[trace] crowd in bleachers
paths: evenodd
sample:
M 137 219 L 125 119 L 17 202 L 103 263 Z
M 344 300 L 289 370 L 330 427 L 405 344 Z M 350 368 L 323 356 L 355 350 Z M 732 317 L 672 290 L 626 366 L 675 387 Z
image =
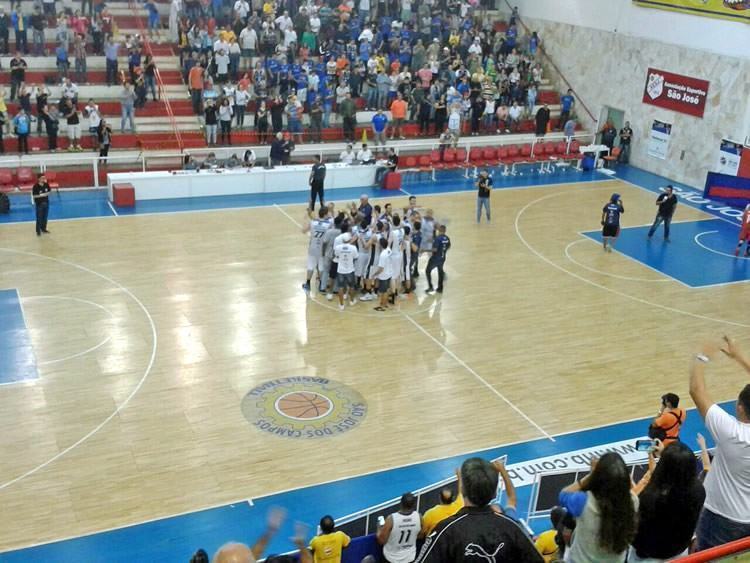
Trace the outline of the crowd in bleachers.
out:
M 750 374 L 750 359 L 726 336 L 720 344 L 709 343 L 693 358 L 690 369 L 690 395 L 716 446 L 711 460 L 703 437 L 698 435 L 699 458 L 679 437 L 686 415 L 674 393 L 664 394 L 659 412 L 646 431 L 653 441 L 648 451 L 648 470 L 636 483 L 632 479 L 630 470 L 619 453 L 609 451 L 599 458 L 591 457 L 590 473 L 559 491 L 559 505 L 550 512 L 551 529 L 533 537 L 517 515 L 514 482 L 502 462 L 468 458 L 457 471 L 458 492 L 448 488 L 440 492 L 440 502 L 420 516 L 415 495 L 404 493 L 397 511 L 378 521 L 376 538 L 383 551 L 368 555 L 362 563 L 381 560 L 391 563 L 457 563 L 483 560 L 498 563 L 556 562 L 583 563 L 657 563 L 750 537 L 750 383 L 741 389 L 736 402 L 736 417 L 712 400 L 706 384 L 706 370 L 723 352 Z M 268 557 L 269 562 L 293 561 L 339 563 L 352 538 L 336 528 L 331 515 L 321 518 L 318 535 L 308 542 L 306 528 L 298 525 L 294 540 L 300 552 L 296 556 Z M 249 563 L 259 558 L 284 517 L 276 510 L 269 518 L 269 529 L 252 548 L 234 542 L 221 547 L 212 561 L 223 563 Z M 192 558 L 193 563 L 208 562 L 208 555 L 202 549 Z
M 232 128 L 245 128 L 247 108 L 255 110 L 253 125 L 263 140 L 284 129 L 301 140 L 304 131 L 314 143 L 322 140 L 321 132 L 336 122 L 349 142 L 354 140 L 358 110 L 370 111 L 385 110 L 391 114 L 385 125 L 377 114 L 371 117 L 372 134 L 404 139 L 403 123 L 409 121 L 419 125 L 414 135 L 439 135 L 448 129 L 453 135 L 517 132 L 526 118 L 534 117 L 537 136 L 543 136 L 553 124 L 550 111 L 538 94 L 544 76 L 539 56 L 541 40 L 535 32 L 525 37 L 519 30 L 515 11 L 509 22 L 496 27 L 483 6 L 474 0 L 433 0 L 371 3 L 367 0 L 352 0 L 321 2 L 280 0 L 198 3 L 174 1 L 173 8 L 177 15 L 177 32 L 183 73 L 190 90 L 194 113 L 203 116 L 208 124 L 216 125 L 216 108 L 223 112 L 220 122 L 228 143 Z M 576 128 L 571 118 L 575 101 L 569 91 L 562 99 L 561 119 L 554 123 L 561 130 L 571 120 L 568 130 Z M 216 140 L 207 136 L 210 145 Z

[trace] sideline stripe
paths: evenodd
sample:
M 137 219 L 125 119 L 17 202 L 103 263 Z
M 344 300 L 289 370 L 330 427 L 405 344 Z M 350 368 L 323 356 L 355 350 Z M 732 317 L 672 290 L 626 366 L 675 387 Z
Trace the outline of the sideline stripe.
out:
M 433 336 L 410 316 L 406 313 L 401 313 L 410 323 L 431 340 L 460 365 L 509 406 L 550 441 L 555 442 L 554 438 L 513 403 L 488 382 L 472 368 L 443 344 Z
M 301 224 L 296 220 L 280 206 L 277 204 L 273 204 L 273 208 L 274 207 L 284 215 L 293 223 L 299 228 L 302 229 L 303 225 Z

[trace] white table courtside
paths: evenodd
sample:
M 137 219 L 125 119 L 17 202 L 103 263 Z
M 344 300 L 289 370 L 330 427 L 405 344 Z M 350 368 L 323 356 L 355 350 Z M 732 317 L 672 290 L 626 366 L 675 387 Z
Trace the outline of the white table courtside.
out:
M 113 199 L 112 184 L 129 183 L 134 187 L 136 201 L 141 200 L 184 198 L 231 195 L 268 193 L 309 190 L 308 182 L 312 165 L 289 165 L 267 169 L 257 165 L 251 169 L 243 168 L 224 169 L 220 168 L 196 171 L 165 171 L 122 173 L 108 173 L 107 178 L 109 200 Z M 378 165 L 349 165 L 341 163 L 326 164 L 325 189 L 352 188 L 373 186 Z

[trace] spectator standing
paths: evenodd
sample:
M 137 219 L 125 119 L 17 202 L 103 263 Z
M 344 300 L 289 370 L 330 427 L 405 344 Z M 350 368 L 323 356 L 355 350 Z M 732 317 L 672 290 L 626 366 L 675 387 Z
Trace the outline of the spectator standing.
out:
M 695 456 L 690 448 L 681 442 L 677 441 L 668 445 L 661 451 L 658 464 L 653 468 L 653 452 L 650 456 L 648 483 L 639 496 L 638 524 L 636 536 L 632 544 L 628 558 L 628 563 L 650 562 L 654 563 L 664 561 L 687 554 L 705 497 L 705 490 L 698 478 L 695 465 Z
M 678 201 L 677 197 L 674 193 L 673 185 L 668 185 L 665 189 L 664 193 L 660 194 L 655 202 L 658 207 L 657 215 L 647 235 L 650 240 L 651 238 L 662 222 L 664 223 L 664 241 L 669 242 L 670 227 L 673 215 L 675 211 Z M 678 405 L 674 404 L 674 408 Z M 679 425 L 677 430 L 679 433 Z
M 284 140 L 283 133 L 279 132 L 275 134 L 275 139 L 272 141 L 269 155 L 271 166 L 279 166 L 284 164 Z
M 156 66 L 152 55 L 147 54 L 143 63 L 143 74 L 146 92 L 151 92 L 153 101 L 157 101 L 156 78 L 155 74 L 156 72 Z
M 258 142 L 261 144 L 266 144 L 267 142 L 269 124 L 268 119 L 269 114 L 265 100 L 262 100 L 257 106 L 254 122 L 257 134 L 258 134 Z
M 478 180 L 476 184 L 478 190 L 477 195 L 477 203 L 476 218 L 478 225 L 481 221 L 481 216 L 482 208 L 484 208 L 487 222 L 489 223 L 491 219 L 490 201 L 490 197 L 492 189 L 492 180 L 487 169 L 483 169 L 480 173 Z
M 15 34 L 15 43 L 17 51 L 24 51 L 22 52 L 28 56 L 29 52 L 27 40 L 28 18 L 23 13 L 21 4 L 17 3 L 11 14 L 11 21 Z
M 231 145 L 231 126 L 233 115 L 233 109 L 229 97 L 224 97 L 219 108 L 219 115 L 221 136 L 220 134 L 221 144 L 227 144 Z
M 193 111 L 196 115 L 201 113 L 201 103 L 204 85 L 205 70 L 201 62 L 192 67 L 189 72 L 188 79 L 190 89 Z
M 15 56 L 11 60 L 9 64 L 10 68 L 11 85 L 10 96 L 10 101 L 14 100 L 21 84 L 25 83 L 25 72 L 28 66 L 25 60 L 21 56 L 20 51 L 17 51 Z
M 315 99 L 312 103 L 310 109 L 310 134 L 311 142 L 316 143 L 322 142 L 322 130 L 323 110 L 319 99 Z
M 46 86 L 42 85 L 38 87 L 37 86 L 36 95 L 37 123 L 37 135 L 41 135 L 42 131 L 42 125 L 44 121 L 42 118 L 43 109 L 47 104 L 49 99 L 50 91 Z
M 480 458 L 470 458 L 461 465 L 460 475 L 465 505 L 459 512 L 439 523 L 427 539 L 417 559 L 417 563 L 455 563 L 484 560 L 499 563 L 542 563 L 543 560 L 528 537 L 517 522 L 506 516 L 495 511 L 490 504 L 496 494 L 498 482 L 498 471 L 487 461 Z
M 611 154 L 617 134 L 617 130 L 614 126 L 610 120 L 607 120 L 602 128 L 599 132 L 601 136 L 601 143 L 607 146 Z
M 384 114 L 382 109 L 378 108 L 376 114 L 372 117 L 371 121 L 374 138 L 373 143 L 380 146 L 385 147 L 386 141 L 386 132 L 388 121 L 388 117 Z
M 121 133 L 125 133 L 125 126 L 126 122 L 129 122 L 129 129 L 133 134 L 135 131 L 134 116 L 135 94 L 133 90 L 133 86 L 126 81 L 120 94 L 121 112 Z
M 39 6 L 35 6 L 30 22 L 31 24 L 32 32 L 33 52 L 35 56 L 43 56 L 45 51 L 45 47 L 44 32 L 46 23 L 44 15 L 41 12 Z
M 287 115 L 288 129 L 293 139 L 296 134 L 299 143 L 303 143 L 302 136 L 302 118 L 303 108 L 301 103 L 295 95 L 291 95 L 285 109 Z
M 113 40 L 111 34 L 106 37 L 104 49 L 106 64 L 106 82 L 109 87 L 117 83 L 118 65 L 119 43 Z
M 457 146 L 458 141 L 460 137 L 461 131 L 461 116 L 460 105 L 456 103 L 452 105 L 450 114 L 448 117 L 448 130 L 453 138 L 453 147 Z
M 84 116 L 87 116 L 89 120 L 89 133 L 91 137 L 93 150 L 97 150 L 99 143 L 98 139 L 99 137 L 98 131 L 101 121 L 101 116 L 98 105 L 94 103 L 94 99 L 89 99 L 88 103 L 84 109 Z
M 247 88 L 239 87 L 234 91 L 234 112 L 236 119 L 237 128 L 241 130 L 244 126 L 244 119 L 247 106 L 250 97 Z
M 713 462 L 704 482 L 706 497 L 697 528 L 698 550 L 702 550 L 739 539 L 750 535 L 750 383 L 740 391 L 736 404 L 736 417 L 729 414 L 712 400 L 706 388 L 705 379 L 705 366 L 715 359 L 720 347 L 708 343 L 701 354 L 694 356 L 690 372 L 690 394 L 716 445 Z M 731 339 L 725 336 L 722 351 L 737 362 L 746 372 L 750 374 L 750 361 Z
M 320 155 L 315 155 L 309 180 L 310 190 L 310 203 L 309 210 L 314 211 L 316 198 L 319 199 L 321 208 L 325 206 L 324 199 L 324 186 L 326 174 L 326 166 Z
M 578 520 L 570 552 L 570 560 L 579 563 L 617 563 L 625 561 L 629 545 L 635 537 L 636 529 L 636 515 L 639 503 L 638 498 L 631 490 L 630 472 L 618 453 L 610 452 L 605 454 L 598 460 L 592 460 L 591 472 L 581 480 L 563 489 L 560 494 L 560 505 Z
M 43 173 L 38 176 L 37 182 L 32 186 L 32 197 L 35 205 L 36 217 L 36 232 L 37 236 L 41 236 L 42 232 L 48 234 L 47 225 L 49 206 L 49 201 L 48 197 L 51 190 L 47 182 L 46 176 Z
M 57 144 L 59 125 L 59 114 L 57 106 L 53 104 L 52 106 L 45 105 L 42 109 L 40 116 L 44 121 L 48 139 L 48 149 L 53 152 L 57 152 Z
M 570 118 L 565 122 L 564 127 L 564 133 L 565 137 L 569 140 L 575 135 L 575 130 L 577 125 L 574 119 Z
M 206 101 L 204 112 L 204 122 L 206 138 L 206 142 L 208 146 L 215 146 L 217 141 L 218 114 L 217 109 L 212 99 Z
M 550 111 L 548 105 L 545 103 L 537 112 L 535 118 L 535 133 L 538 138 L 542 138 L 546 134 L 550 118 Z
M 356 115 L 357 111 L 351 92 L 348 92 L 338 108 L 338 112 L 342 119 L 344 139 L 349 142 L 355 142 Z
M 18 152 L 27 154 L 29 153 L 28 146 L 28 139 L 31 129 L 31 119 L 23 107 L 21 107 L 18 113 L 13 120 L 14 131 L 17 137 L 18 145 Z
M 383 556 L 387 563 L 412 563 L 416 556 L 416 542 L 422 527 L 420 514 L 416 511 L 417 499 L 412 493 L 405 493 L 401 498 L 399 510 L 387 516 L 383 525 L 377 532 L 377 542 L 383 546 Z
M 575 103 L 575 98 L 574 98 L 572 89 L 568 89 L 566 93 L 560 97 L 561 112 L 559 122 L 559 124 L 562 128 L 567 121 L 570 117 L 572 109 Z
M 396 93 L 396 99 L 391 104 L 390 109 L 393 122 L 390 139 L 393 140 L 397 134 L 399 139 L 404 140 L 405 138 L 403 131 L 403 126 L 406 119 L 408 106 L 406 101 L 405 101 L 401 92 Z
M 9 31 L 11 24 L 10 18 L 8 16 L 5 12 L 5 8 L 0 6 L 0 47 L 2 54 L 7 54 L 9 51 Z
M 99 160 L 101 164 L 106 166 L 107 162 L 108 152 L 110 148 L 112 139 L 112 129 L 105 119 L 102 119 L 97 128 L 97 136 L 99 151 Z
M 65 98 L 63 104 L 62 113 L 66 120 L 66 126 L 69 143 L 68 149 L 69 151 L 82 150 L 80 143 L 81 132 L 79 112 L 70 98 Z
M 83 35 L 76 34 L 74 39 L 73 52 L 74 57 L 75 77 L 76 81 L 80 83 L 87 83 L 87 58 L 85 40 Z
M 619 141 L 620 153 L 618 156 L 618 163 L 628 164 L 629 162 L 630 153 L 633 131 L 628 120 L 626 121 L 623 128 L 619 131 Z

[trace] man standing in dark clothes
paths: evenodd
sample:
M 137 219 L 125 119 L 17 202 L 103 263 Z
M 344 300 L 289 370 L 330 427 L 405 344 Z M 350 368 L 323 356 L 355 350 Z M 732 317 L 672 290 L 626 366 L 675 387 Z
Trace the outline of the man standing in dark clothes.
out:
M 664 222 L 664 238 L 665 242 L 669 242 L 670 225 L 677 203 L 677 196 L 674 194 L 673 185 L 668 185 L 663 193 L 659 195 L 655 203 L 658 207 L 657 215 L 648 233 L 648 237 L 650 240 L 660 224 Z
M 37 181 L 32 188 L 32 194 L 36 211 L 36 233 L 38 237 L 43 233 L 50 233 L 47 229 L 47 222 L 49 207 L 49 203 L 48 198 L 50 190 L 45 174 L 40 174 Z
M 311 200 L 309 209 L 313 212 L 316 199 L 316 197 L 319 199 L 321 207 L 324 207 L 324 184 L 326 173 L 326 166 L 322 161 L 322 157 L 319 155 L 315 155 L 314 160 L 309 180 L 309 184 L 311 189 L 310 196 Z

